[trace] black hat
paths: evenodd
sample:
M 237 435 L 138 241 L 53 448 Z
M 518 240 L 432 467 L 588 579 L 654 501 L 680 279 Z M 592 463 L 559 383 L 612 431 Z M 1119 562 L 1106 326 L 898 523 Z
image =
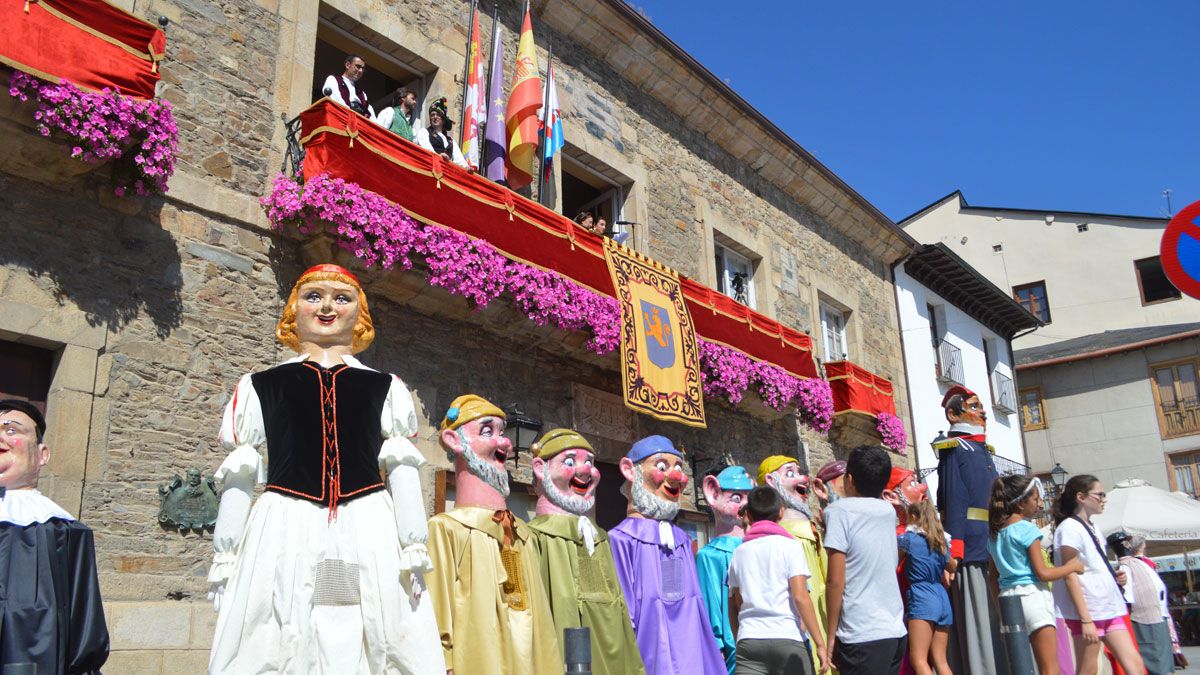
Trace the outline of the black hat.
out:
M 35 425 L 37 439 L 40 442 L 44 436 L 46 429 L 46 423 L 44 417 L 37 407 L 27 401 L 15 399 L 0 400 L 0 412 L 17 411 L 24 413 L 32 419 Z

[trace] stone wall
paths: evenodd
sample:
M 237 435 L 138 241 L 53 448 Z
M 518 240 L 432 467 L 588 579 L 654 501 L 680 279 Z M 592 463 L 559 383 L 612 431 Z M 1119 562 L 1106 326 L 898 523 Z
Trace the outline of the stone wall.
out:
M 104 170 L 71 177 L 71 160 L 41 170 L 16 156 L 47 145 L 18 121 L 29 109 L 5 105 L 1 121 L 16 130 L 0 158 L 0 230 L 9 236 L 0 251 L 0 306 L 6 317 L 0 337 L 59 350 L 50 403 L 50 443 L 54 451 L 43 489 L 95 529 L 102 586 L 114 639 L 113 673 L 200 672 L 214 619 L 205 597 L 212 536 L 176 533 L 157 524 L 158 487 L 191 467 L 214 471 L 225 454 L 215 443 L 220 415 L 238 376 L 291 356 L 269 338 L 291 282 L 311 259 L 298 242 L 269 232 L 257 202 L 283 156 L 281 117 L 291 117 L 307 102 L 318 7 L 307 0 L 126 0 L 116 3 L 149 20 L 163 14 L 171 20 L 161 94 L 175 104 L 181 134 L 178 167 L 166 199 L 115 199 Z M 890 275 L 886 265 L 836 225 L 698 134 L 651 95 L 548 28 L 537 37 L 542 48 L 552 43 L 559 61 L 568 137 L 580 150 L 633 180 L 626 208 L 643 226 L 636 241 L 643 250 L 697 279 L 711 284 L 714 230 L 759 256 L 759 310 L 795 327 L 817 333 L 817 294 L 825 294 L 853 310 L 851 359 L 897 381 L 897 410 L 907 411 Z M 427 501 L 432 506 L 432 469 L 443 461 L 432 431 L 450 399 L 470 390 L 505 404 L 515 402 L 550 425 L 571 425 L 577 418 L 571 400 L 577 384 L 615 394 L 616 360 L 575 358 L 561 345 L 570 335 L 544 331 L 530 350 L 531 329 L 525 321 L 490 322 L 464 311 L 449 317 L 389 291 L 388 275 L 369 275 L 379 340 L 363 357 L 368 364 L 397 373 L 413 388 L 424 423 L 417 443 L 434 464 L 426 474 Z M 791 417 L 767 418 L 710 402 L 707 431 L 636 419 L 637 434 L 663 433 L 706 458 L 728 451 L 752 470 L 766 454 L 795 453 L 815 467 L 844 450 L 797 426 Z M 456 0 L 410 2 L 331 0 L 330 5 L 440 66 L 434 86 L 451 88 L 461 69 L 463 6 Z M 512 54 L 515 8 L 501 13 Z M 455 301 L 435 290 L 421 302 L 450 305 Z M 621 443 L 603 441 L 602 458 L 615 459 Z

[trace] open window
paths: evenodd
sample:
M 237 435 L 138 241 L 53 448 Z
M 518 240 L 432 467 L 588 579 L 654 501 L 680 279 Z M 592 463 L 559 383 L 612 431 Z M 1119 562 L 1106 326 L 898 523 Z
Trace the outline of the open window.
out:
M 560 212 L 568 218 L 573 219 L 582 212 L 591 213 L 595 219 L 603 219 L 607 224 L 606 235 L 615 237 L 624 234 L 620 241 L 626 241 L 631 234 L 634 223 L 626 222 L 624 215 L 625 200 L 632 182 L 617 171 L 568 144 L 561 153 L 561 189 L 559 193 Z
M 377 114 L 392 104 L 393 94 L 402 87 L 412 88 L 418 95 L 418 117 L 422 117 L 428 91 L 428 80 L 437 69 L 434 65 L 338 11 L 324 4 L 320 8 L 313 72 L 313 101 L 324 97 L 323 85 L 328 75 L 342 75 L 346 57 L 352 54 L 362 57 L 367 66 L 359 85 L 366 93 L 372 106 Z
M 836 361 L 848 359 L 849 355 L 847 332 L 850 315 L 850 311 L 836 303 L 821 297 L 820 306 L 821 340 L 826 361 Z
M 45 414 L 48 395 L 52 376 L 55 352 L 24 344 L 0 340 L 0 399 L 18 399 L 28 401 Z
M 751 308 L 756 308 L 756 283 L 755 274 L 761 258 L 749 249 L 718 231 L 713 231 L 713 238 L 716 287 L 718 291 Z

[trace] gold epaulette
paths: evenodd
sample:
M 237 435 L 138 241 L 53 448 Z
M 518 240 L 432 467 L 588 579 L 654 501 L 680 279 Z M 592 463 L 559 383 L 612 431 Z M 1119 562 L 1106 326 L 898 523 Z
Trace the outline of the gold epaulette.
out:
M 931 444 L 934 450 L 939 453 L 959 447 L 960 444 L 958 438 L 953 437 L 940 441 L 936 441 Z
M 989 453 L 994 455 L 996 452 L 994 446 L 985 443 L 985 447 Z

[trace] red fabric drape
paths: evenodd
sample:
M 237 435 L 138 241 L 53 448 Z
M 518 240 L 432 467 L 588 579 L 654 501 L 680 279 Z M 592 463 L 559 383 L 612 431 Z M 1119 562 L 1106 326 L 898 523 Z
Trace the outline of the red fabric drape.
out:
M 615 294 L 605 261 L 601 237 L 576 227 L 570 220 L 497 184 L 466 171 L 327 100 L 321 100 L 300 115 L 306 153 L 303 167 L 306 178 L 324 173 L 353 182 L 400 205 L 416 219 L 455 229 L 490 242 L 509 257 L 559 273 L 609 297 Z M 738 349 L 752 357 L 772 363 L 800 377 L 817 377 L 810 336 L 787 327 L 691 280 L 680 277 L 685 299 L 699 336 Z
M 884 412 L 895 415 L 894 389 L 891 382 L 849 361 L 825 363 L 826 376 L 829 381 L 833 396 L 835 413 L 849 411 L 858 412 L 874 416 Z
M 161 30 L 101 0 L 40 0 L 30 3 L 28 13 L 24 12 L 25 3 L 19 0 L 1 0 L 0 8 L 0 63 L 50 81 L 68 80 L 79 86 L 94 90 L 110 87 L 124 94 L 144 98 L 152 98 L 159 78 L 156 65 L 165 53 L 165 36 Z

